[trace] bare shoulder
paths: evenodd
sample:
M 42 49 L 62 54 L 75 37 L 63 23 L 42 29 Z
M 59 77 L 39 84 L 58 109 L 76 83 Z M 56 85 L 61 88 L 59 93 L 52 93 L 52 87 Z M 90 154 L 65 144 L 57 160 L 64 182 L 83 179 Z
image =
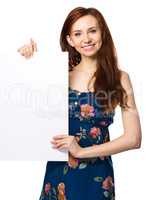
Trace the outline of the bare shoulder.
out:
M 121 70 L 121 83 L 123 87 L 126 91 L 127 93 L 131 90 L 133 90 L 132 83 L 131 84 L 130 74 L 129 76 L 128 72 Z
M 121 82 L 122 86 L 125 90 L 128 97 L 128 102 L 127 102 L 130 107 L 131 105 L 131 108 L 136 109 L 137 109 L 136 106 L 134 94 L 133 88 L 130 77 L 128 73 L 124 71 L 121 71 Z
M 121 74 L 122 78 L 128 77 L 129 76 L 128 72 L 127 72 L 123 70 L 121 70 Z

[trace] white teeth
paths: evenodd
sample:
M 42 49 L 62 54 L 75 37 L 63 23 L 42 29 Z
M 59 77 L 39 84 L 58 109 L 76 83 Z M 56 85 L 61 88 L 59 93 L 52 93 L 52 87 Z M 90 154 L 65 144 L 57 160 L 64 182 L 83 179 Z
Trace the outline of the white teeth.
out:
M 94 45 L 90 45 L 82 47 L 86 50 L 91 50 L 92 49 Z
M 89 46 L 85 46 L 82 48 L 88 47 L 95 46 L 93 45 L 87 45 Z

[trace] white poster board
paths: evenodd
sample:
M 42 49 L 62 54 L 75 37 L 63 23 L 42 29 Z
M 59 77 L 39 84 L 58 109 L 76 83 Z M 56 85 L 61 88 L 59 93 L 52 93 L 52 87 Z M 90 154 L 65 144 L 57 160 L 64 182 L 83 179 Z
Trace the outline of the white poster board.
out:
M 67 55 L 66 53 L 62 53 L 59 44 L 59 38 L 61 26 L 57 24 L 55 25 L 50 15 L 54 13 L 42 11 L 42 15 L 35 15 L 35 11 L 33 12 L 35 16 L 32 16 L 28 9 L 27 16 L 24 14 L 25 10 L 25 2 L 19 3 L 17 0 L 17 8 L 9 6 L 6 13 L 6 7 L 0 14 L 1 31 L 0 44 L 1 42 L 0 51 L 0 160 L 59 160 L 66 161 L 68 157 L 67 152 L 62 152 L 52 148 L 52 144 L 50 142 L 53 136 L 59 134 L 68 134 L 68 90 Z M 35 53 L 33 58 L 27 60 L 20 55 L 17 51 L 18 48 L 30 42 L 29 40 L 31 37 L 37 42 L 38 52 Z M 4 8 L 8 2 L 7 2 L 3 4 Z M 9 12 L 9 19 L 8 21 L 7 14 Z M 63 23 L 59 19 L 59 23 Z M 1 20 L 5 18 L 5 21 Z M 43 20 L 44 26 L 42 23 Z

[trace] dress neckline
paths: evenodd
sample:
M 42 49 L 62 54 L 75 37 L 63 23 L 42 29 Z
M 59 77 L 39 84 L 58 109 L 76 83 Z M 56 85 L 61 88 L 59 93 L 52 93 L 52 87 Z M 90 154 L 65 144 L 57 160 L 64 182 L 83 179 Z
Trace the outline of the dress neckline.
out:
M 69 86 L 69 90 L 76 92 L 77 93 L 78 93 L 82 94 L 80 93 L 85 94 L 91 94 L 89 93 L 93 94 L 95 92 L 89 91 L 80 91 L 76 89 L 74 89 Z

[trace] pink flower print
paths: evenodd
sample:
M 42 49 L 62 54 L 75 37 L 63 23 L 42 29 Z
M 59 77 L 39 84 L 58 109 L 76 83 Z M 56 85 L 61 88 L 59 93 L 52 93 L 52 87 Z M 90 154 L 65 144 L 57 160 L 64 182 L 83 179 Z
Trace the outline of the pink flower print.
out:
M 113 183 L 112 177 L 111 176 L 107 176 L 109 177 L 106 177 L 104 181 L 103 180 L 102 188 L 106 190 L 110 190 L 114 184 Z
M 84 117 L 90 117 L 94 116 L 94 107 L 88 104 L 83 104 L 80 106 L 81 110 L 81 116 Z
M 61 183 L 59 183 L 57 188 L 58 190 L 58 200 L 66 200 L 65 191 L 65 185 L 62 181 Z
M 96 127 L 92 127 L 94 128 L 91 128 L 90 132 L 90 136 L 95 139 L 96 137 L 97 139 L 97 135 L 98 137 L 101 133 L 100 129 Z
M 105 160 L 105 156 L 100 156 L 98 157 L 102 160 Z
M 78 166 L 79 162 L 79 160 L 78 159 L 74 157 L 69 153 L 68 162 L 69 167 L 74 168 L 76 168 Z
M 51 188 L 51 184 L 49 183 L 48 182 L 45 186 L 45 190 L 44 188 L 46 194 L 48 194 L 48 192 L 49 192 Z

